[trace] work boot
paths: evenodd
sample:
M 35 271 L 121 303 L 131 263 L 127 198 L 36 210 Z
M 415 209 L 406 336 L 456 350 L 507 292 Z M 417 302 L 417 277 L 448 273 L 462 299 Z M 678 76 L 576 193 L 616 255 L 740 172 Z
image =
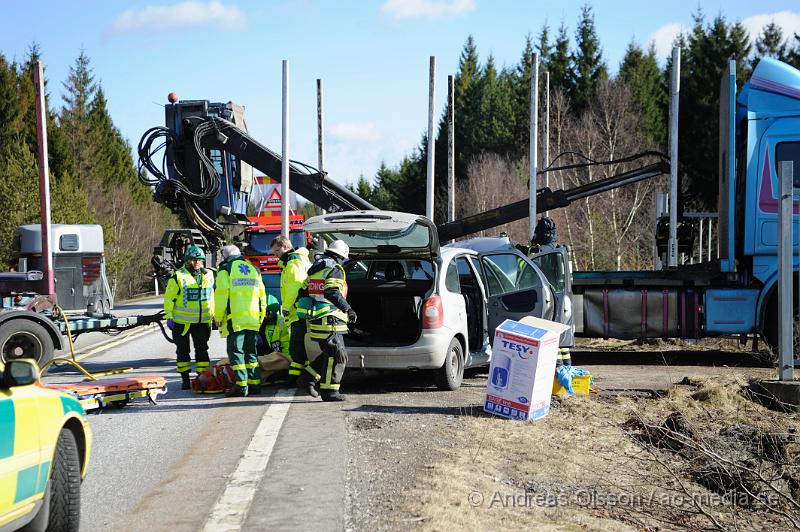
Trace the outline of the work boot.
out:
M 328 402 L 338 402 L 345 401 L 346 397 L 337 391 L 334 391 L 329 393 L 324 394 L 323 393 L 321 397 L 323 401 Z
M 191 388 L 190 377 L 188 372 L 186 373 L 181 373 L 181 377 L 182 381 L 181 388 L 183 390 L 187 390 Z
M 248 386 L 248 390 L 247 394 L 248 396 L 255 395 L 260 395 L 262 392 L 262 387 L 260 386 L 254 386 L 250 385 L 252 386 Z
M 236 386 L 231 389 L 226 391 L 225 394 L 226 397 L 248 397 L 248 388 L 246 387 Z
M 297 388 L 304 392 L 308 395 L 312 397 L 316 398 L 320 396 L 319 392 L 316 387 L 316 382 L 309 379 L 304 376 L 302 376 L 297 379 Z

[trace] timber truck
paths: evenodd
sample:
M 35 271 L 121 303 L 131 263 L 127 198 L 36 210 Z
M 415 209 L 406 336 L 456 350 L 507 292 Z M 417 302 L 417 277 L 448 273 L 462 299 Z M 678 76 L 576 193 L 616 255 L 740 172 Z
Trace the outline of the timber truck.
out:
M 548 262 L 543 270 L 550 273 L 554 285 L 561 283 L 572 296 L 575 332 L 579 336 L 622 339 L 677 338 L 695 339 L 723 335 L 761 335 L 774 350 L 778 341 L 777 262 L 779 196 L 778 187 L 783 161 L 793 161 L 793 190 L 793 266 L 795 287 L 798 280 L 798 239 L 800 220 L 797 202 L 800 197 L 800 71 L 778 60 L 763 58 L 737 96 L 736 63 L 732 58 L 724 70 L 720 87 L 719 135 L 718 259 L 651 271 L 570 271 L 569 251 L 563 248 L 536 259 Z M 452 239 L 527 217 L 529 203 L 528 199 L 439 226 L 440 240 Z M 542 213 L 609 189 L 600 181 L 568 191 L 538 190 L 537 212 Z M 633 182 L 662 173 L 656 167 L 654 172 L 636 171 L 631 179 L 620 176 L 605 181 L 615 183 L 620 180 Z M 798 325 L 798 294 L 794 292 L 795 329 Z M 795 333 L 795 355 L 800 351 Z

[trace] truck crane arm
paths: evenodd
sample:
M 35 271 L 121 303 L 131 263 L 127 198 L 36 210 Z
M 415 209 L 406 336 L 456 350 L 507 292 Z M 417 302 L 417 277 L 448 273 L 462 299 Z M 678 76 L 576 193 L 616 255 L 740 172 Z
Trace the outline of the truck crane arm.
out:
M 660 161 L 655 163 L 607 178 L 591 182 L 571 189 L 554 191 L 547 187 L 537 190 L 537 213 L 548 211 L 567 206 L 574 201 L 664 174 L 669 172 L 669 164 L 665 161 Z M 443 241 L 455 239 L 477 232 L 529 217 L 529 199 L 525 199 L 457 220 L 438 225 L 439 240 Z

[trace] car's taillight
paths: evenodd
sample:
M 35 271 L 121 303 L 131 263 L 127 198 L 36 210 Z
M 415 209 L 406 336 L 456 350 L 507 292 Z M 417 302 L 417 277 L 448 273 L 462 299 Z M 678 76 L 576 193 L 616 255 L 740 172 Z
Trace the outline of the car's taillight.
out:
M 435 295 L 428 298 L 425 302 L 422 309 L 422 328 L 429 329 L 438 328 L 443 326 L 443 309 L 440 296 Z

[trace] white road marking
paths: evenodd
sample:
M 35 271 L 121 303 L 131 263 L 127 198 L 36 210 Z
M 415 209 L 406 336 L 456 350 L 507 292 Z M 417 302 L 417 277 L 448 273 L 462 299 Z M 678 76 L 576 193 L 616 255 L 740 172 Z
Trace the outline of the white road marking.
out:
M 230 478 L 224 491 L 212 509 L 203 529 L 204 532 L 231 532 L 241 530 L 254 497 L 264 474 L 276 440 L 290 406 L 290 401 L 279 403 L 272 403 L 264 414 L 247 448 Z M 295 395 L 295 390 L 280 389 L 273 397 L 279 399 L 290 399 Z

